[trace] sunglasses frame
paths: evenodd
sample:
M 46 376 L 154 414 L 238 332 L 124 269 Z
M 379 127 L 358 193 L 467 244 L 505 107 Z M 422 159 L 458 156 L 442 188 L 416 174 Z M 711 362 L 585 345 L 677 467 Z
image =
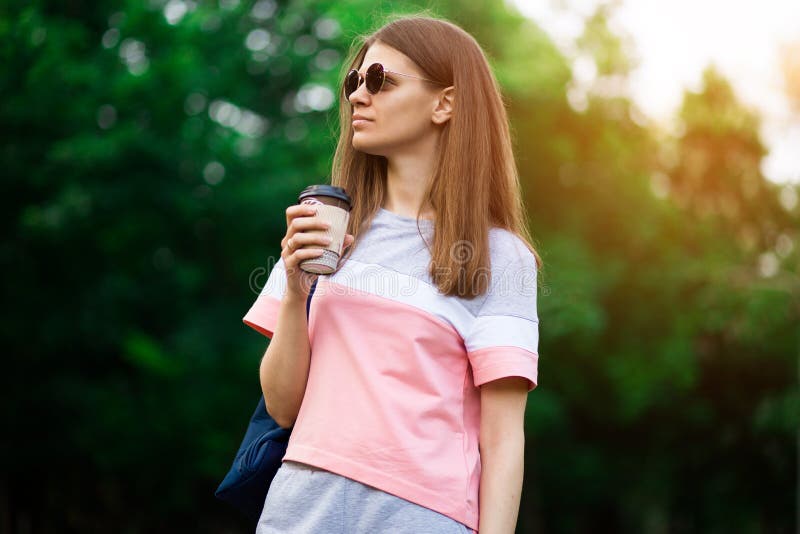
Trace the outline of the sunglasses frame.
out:
M 366 84 L 367 91 L 371 94 L 375 95 L 381 91 L 386 81 L 386 74 L 391 74 L 421 80 L 440 85 L 440 83 L 429 79 L 407 74 L 401 73 L 394 71 L 386 70 L 381 63 L 376 62 L 370 65 L 367 69 L 365 75 L 363 75 L 355 69 L 351 69 L 345 77 L 343 85 L 343 90 L 345 98 L 349 99 L 350 95 L 359 89 L 362 84 Z M 378 88 L 373 91 L 368 82 L 368 77 L 377 70 L 377 76 L 380 76 L 380 83 Z M 353 74 L 358 75 L 358 82 L 356 86 L 352 91 L 348 92 L 348 84 L 352 78 Z

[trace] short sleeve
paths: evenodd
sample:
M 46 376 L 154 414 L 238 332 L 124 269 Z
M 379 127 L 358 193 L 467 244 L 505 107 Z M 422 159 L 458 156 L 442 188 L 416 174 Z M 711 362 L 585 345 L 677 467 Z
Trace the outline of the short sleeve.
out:
M 499 254 L 497 259 L 498 269 L 493 268 L 490 286 L 486 297 L 465 338 L 465 345 L 473 373 L 474 385 L 478 387 L 483 384 L 503 377 L 514 376 L 525 377 L 528 381 L 528 392 L 538 385 L 538 351 L 537 272 L 535 257 L 527 248 L 524 253 Z
M 276 326 L 280 304 L 286 290 L 287 284 L 285 266 L 282 258 L 280 258 L 270 273 L 265 285 L 261 290 L 254 303 L 243 318 L 243 322 L 247 325 L 271 339 Z

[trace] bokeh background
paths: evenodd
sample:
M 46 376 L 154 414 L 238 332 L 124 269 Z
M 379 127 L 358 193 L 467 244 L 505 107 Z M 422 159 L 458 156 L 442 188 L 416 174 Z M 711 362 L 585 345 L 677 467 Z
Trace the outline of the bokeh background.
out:
M 628 82 L 635 62 L 624 37 L 608 23 L 619 4 L 599 3 L 582 21 L 570 54 L 515 6 L 496 0 L 378 1 L 372 0 L 31 1 L 0 4 L 0 129 L 4 352 L 0 489 L 1 532 L 251 532 L 251 524 L 214 496 L 213 491 L 228 469 L 260 392 L 257 369 L 267 341 L 240 321 L 257 295 L 257 281 L 279 256 L 285 209 L 304 186 L 327 178 L 338 129 L 336 110 L 343 59 L 355 36 L 380 26 L 387 15 L 423 10 L 459 23 L 482 43 L 507 99 L 526 204 L 544 266 L 540 273 L 540 385 L 530 394 L 526 419 L 526 468 L 518 533 L 797 533 L 800 438 L 800 306 L 798 174 L 783 182 L 767 179 L 762 169 L 770 147 L 762 140 L 760 112 L 744 103 L 722 71 L 709 64 L 695 89 L 683 92 L 670 129 L 650 120 L 624 92 L 606 90 Z M 782 61 L 785 98 L 796 105 L 786 119 L 797 124 L 800 107 L 800 73 L 790 54 Z M 575 57 L 594 70 L 576 100 Z

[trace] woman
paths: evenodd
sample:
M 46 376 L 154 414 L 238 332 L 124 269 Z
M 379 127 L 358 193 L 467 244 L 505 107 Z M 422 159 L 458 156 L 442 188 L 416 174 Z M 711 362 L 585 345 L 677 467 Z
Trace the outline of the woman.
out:
M 486 534 L 514 532 L 523 478 L 524 442 L 523 419 L 527 395 L 537 384 L 538 318 L 536 308 L 536 276 L 540 261 L 527 232 L 505 110 L 494 78 L 479 44 L 457 25 L 435 18 L 407 17 L 393 21 L 366 38 L 351 59 L 342 89 L 341 136 L 334 159 L 332 184 L 345 188 L 354 200 L 343 257 L 335 274 L 317 276 L 300 271 L 297 264 L 321 253 L 323 224 L 308 204 L 288 207 L 281 257 L 244 322 L 272 339 L 259 368 L 267 410 L 282 427 L 294 427 L 284 460 L 271 485 L 257 533 L 479 532 Z M 306 299 L 315 278 L 317 283 L 306 320 Z

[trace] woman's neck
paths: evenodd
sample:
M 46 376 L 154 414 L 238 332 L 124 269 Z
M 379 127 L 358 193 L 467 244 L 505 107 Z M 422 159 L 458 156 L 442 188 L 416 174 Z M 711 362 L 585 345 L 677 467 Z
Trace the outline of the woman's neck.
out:
M 422 218 L 432 219 L 435 214 L 433 208 L 425 197 L 434 168 L 434 150 L 416 151 L 412 154 L 388 158 L 387 173 L 387 189 L 382 207 L 387 210 L 400 215 L 416 218 L 418 214 Z

